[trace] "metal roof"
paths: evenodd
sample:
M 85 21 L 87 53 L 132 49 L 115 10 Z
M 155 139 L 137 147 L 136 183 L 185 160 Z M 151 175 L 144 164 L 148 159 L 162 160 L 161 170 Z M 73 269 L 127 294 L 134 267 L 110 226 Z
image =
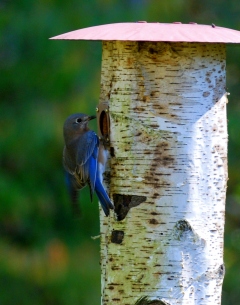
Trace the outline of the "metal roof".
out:
M 240 31 L 216 26 L 214 24 L 210 25 L 202 25 L 194 23 L 184 24 L 176 22 L 170 24 L 164 23 L 148 23 L 144 21 L 140 21 L 135 23 L 118 23 L 94 26 L 77 30 L 53 37 L 50 39 L 69 40 L 110 40 L 133 41 L 155 41 L 178 42 L 194 42 L 217 43 L 240 43 Z

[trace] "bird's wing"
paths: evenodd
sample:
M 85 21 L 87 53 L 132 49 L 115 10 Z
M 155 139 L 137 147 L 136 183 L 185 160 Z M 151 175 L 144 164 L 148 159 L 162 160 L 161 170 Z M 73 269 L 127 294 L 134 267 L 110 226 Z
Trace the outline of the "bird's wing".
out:
M 92 199 L 92 195 L 94 191 L 96 178 L 97 168 L 97 159 L 98 155 L 99 141 L 97 136 L 94 131 L 89 131 L 83 134 L 79 143 L 77 155 L 77 171 L 79 176 L 82 181 L 89 181 L 91 199 Z
M 98 148 L 99 144 L 99 141 L 97 136 L 95 132 L 90 130 L 89 130 L 82 135 L 78 142 L 77 155 L 77 164 L 80 166 L 84 165 L 89 159 L 91 155 L 92 156 L 93 154 L 93 157 L 97 158 L 98 150 L 97 153 L 95 149 L 96 145 Z
M 92 155 L 89 159 L 89 180 L 90 192 L 91 202 L 92 200 L 93 195 L 95 188 L 95 184 L 96 180 L 97 170 L 98 165 L 97 162 L 98 150 L 98 146 L 96 145 Z

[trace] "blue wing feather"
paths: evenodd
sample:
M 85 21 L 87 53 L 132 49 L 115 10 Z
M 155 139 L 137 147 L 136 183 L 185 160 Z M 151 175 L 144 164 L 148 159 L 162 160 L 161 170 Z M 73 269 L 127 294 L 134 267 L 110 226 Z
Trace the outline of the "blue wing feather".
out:
M 89 164 L 89 179 L 90 193 L 91 199 L 92 201 L 92 196 L 94 192 L 95 186 L 96 177 L 97 173 L 97 159 L 93 157 L 90 157 Z
M 99 144 L 99 141 L 97 136 L 95 132 L 90 130 L 83 134 L 79 140 L 79 142 L 77 154 L 77 164 L 80 166 L 84 164 L 88 161 L 91 156 L 95 157 L 97 160 L 98 151 L 95 151 L 96 145 L 98 148 Z
M 90 180 L 91 197 L 92 199 L 92 194 L 94 190 L 96 172 L 98 151 L 99 141 L 97 136 L 94 132 L 90 130 L 84 134 L 79 142 L 77 154 L 77 172 L 79 176 L 82 181 L 86 182 Z M 92 172 L 90 169 L 91 166 Z

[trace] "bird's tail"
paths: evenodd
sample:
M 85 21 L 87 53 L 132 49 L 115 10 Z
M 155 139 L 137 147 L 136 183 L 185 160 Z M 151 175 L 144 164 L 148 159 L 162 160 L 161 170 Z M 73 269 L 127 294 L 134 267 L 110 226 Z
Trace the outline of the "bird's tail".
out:
M 76 182 L 74 178 L 75 177 L 70 174 L 71 173 L 65 172 L 65 180 L 70 197 L 71 201 L 73 215 L 79 217 L 81 214 L 81 210 L 78 204 L 78 190 L 76 184 Z
M 105 190 L 98 176 L 96 177 L 95 186 L 95 190 L 102 207 L 103 210 L 106 216 L 110 215 L 109 214 L 109 209 L 114 209 L 114 206 Z

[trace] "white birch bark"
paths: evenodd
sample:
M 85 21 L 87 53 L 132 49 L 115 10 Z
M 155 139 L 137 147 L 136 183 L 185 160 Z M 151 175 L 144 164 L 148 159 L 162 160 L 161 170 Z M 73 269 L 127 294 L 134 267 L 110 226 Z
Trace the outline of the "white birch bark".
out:
M 227 176 L 227 145 L 225 71 L 225 45 L 221 44 L 146 42 L 128 42 L 112 41 L 103 43 L 103 53 L 100 102 L 109 101 L 111 158 L 109 162 L 110 180 L 108 187 L 111 197 L 115 194 L 145 196 L 146 200 L 130 210 L 124 220 L 117 221 L 113 214 L 108 218 L 101 213 L 101 257 L 102 279 L 102 305 L 112 304 L 133 305 L 140 298 L 146 296 L 153 300 L 162 300 L 158 304 L 211 305 L 219 305 L 221 301 L 222 280 L 224 275 L 223 250 L 224 217 Z M 120 243 L 115 243 L 112 231 L 120 233 Z

